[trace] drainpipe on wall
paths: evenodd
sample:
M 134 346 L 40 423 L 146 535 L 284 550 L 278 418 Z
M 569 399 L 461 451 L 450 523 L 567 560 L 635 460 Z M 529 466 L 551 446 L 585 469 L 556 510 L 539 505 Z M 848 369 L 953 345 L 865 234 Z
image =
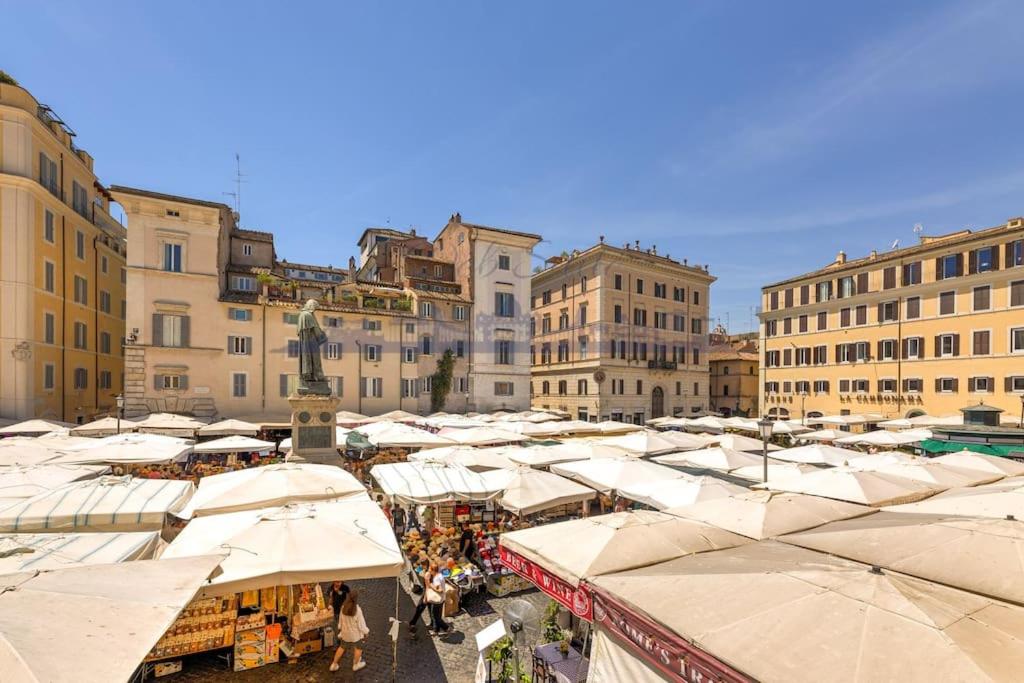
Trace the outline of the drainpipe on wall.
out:
M 356 340 L 355 342 L 358 353 L 357 378 L 357 412 L 361 414 L 362 410 L 363 379 L 362 374 L 362 360 L 363 356 L 362 351 L 362 345 L 360 341 Z
M 60 388 L 62 421 L 67 422 L 66 405 L 66 335 L 67 313 L 66 283 L 67 267 L 66 226 L 66 219 L 62 212 L 61 219 L 61 247 L 62 251 L 61 268 L 62 283 L 61 288 L 61 308 L 62 312 L 61 319 L 61 371 Z
M 95 296 L 93 304 L 94 320 L 94 371 L 93 375 L 94 391 L 94 404 L 93 409 L 95 414 L 99 407 L 99 333 L 99 290 L 98 265 L 99 261 L 98 244 L 98 240 L 95 235 L 92 241 L 94 260 L 94 286 Z

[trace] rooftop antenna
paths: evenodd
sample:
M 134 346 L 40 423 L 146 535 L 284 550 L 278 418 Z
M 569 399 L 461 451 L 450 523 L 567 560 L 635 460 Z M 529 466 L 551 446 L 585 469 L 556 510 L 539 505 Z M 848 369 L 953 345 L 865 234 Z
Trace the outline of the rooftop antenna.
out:
M 919 237 L 923 232 L 923 225 L 920 223 L 915 223 L 913 230 L 914 234 Z
M 900 241 L 899 239 L 895 239 L 891 245 L 889 249 L 893 250 L 897 249 L 899 247 Z

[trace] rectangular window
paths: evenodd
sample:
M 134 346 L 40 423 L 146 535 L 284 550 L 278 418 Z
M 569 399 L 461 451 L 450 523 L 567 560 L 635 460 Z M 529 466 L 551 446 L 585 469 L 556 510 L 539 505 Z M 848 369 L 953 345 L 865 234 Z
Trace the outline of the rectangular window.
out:
M 233 290 L 247 292 L 252 292 L 256 291 L 256 281 L 254 277 L 234 275 L 231 278 L 231 287 Z
M 99 347 L 100 353 L 106 354 L 110 354 L 111 350 L 111 335 L 107 332 L 101 332 L 99 339 Z
M 85 234 L 81 231 L 76 231 L 76 240 L 75 247 L 76 257 L 81 260 L 85 260 Z
M 903 286 L 916 285 L 921 283 L 921 261 L 903 264 L 902 283 Z
M 403 347 L 403 362 L 408 363 L 416 363 L 416 347 Z
M 1017 240 L 1007 244 L 1005 250 L 1005 267 L 1008 268 L 1024 265 L 1024 240 Z
M 242 336 L 228 336 L 228 353 L 232 355 L 251 355 L 251 338 Z
M 990 246 L 977 249 L 971 255 L 971 273 L 977 273 L 988 272 L 994 269 L 996 253 L 995 248 Z
M 856 360 L 859 362 L 865 362 L 870 360 L 870 351 L 868 342 L 857 342 L 855 346 L 856 354 Z
M 817 330 L 822 331 L 827 330 L 827 319 L 828 317 L 827 312 L 823 311 L 817 313 Z
M 580 304 L 578 312 L 578 322 L 579 326 L 585 326 L 587 323 L 587 306 L 584 304 Z
M 418 395 L 417 387 L 418 379 L 414 378 L 404 378 L 402 381 L 402 397 L 407 398 L 414 397 Z
M 962 256 L 959 254 L 951 254 L 937 259 L 936 260 L 936 279 L 940 280 L 952 278 L 960 276 L 962 272 Z
M 183 376 L 177 375 L 157 375 L 158 387 L 167 390 L 174 390 L 183 388 Z
M 825 302 L 831 300 L 833 297 L 833 285 L 832 281 L 824 281 L 817 284 L 817 302 Z
M 287 341 L 287 358 L 298 358 L 300 349 L 298 340 L 291 339 Z
M 455 353 L 456 357 L 464 357 L 465 353 L 465 344 L 464 340 L 456 340 Z
M 584 336 L 578 337 L 578 355 L 580 360 L 584 360 L 587 359 L 588 353 L 588 337 Z
M 696 334 L 702 334 L 702 320 L 699 318 L 693 317 L 695 318 L 691 318 L 691 333 Z
M 99 307 L 101 312 L 109 314 L 111 311 L 111 297 L 109 292 L 104 291 L 100 291 L 99 296 Z
M 1010 330 L 1010 352 L 1016 354 L 1024 353 L 1024 327 L 1020 328 L 1014 328 Z
M 911 393 L 919 393 L 923 391 L 923 380 L 919 378 L 908 378 L 904 380 L 904 391 Z
M 839 292 L 838 296 L 841 298 L 847 298 L 853 296 L 856 292 L 855 282 L 853 276 L 847 276 L 839 279 Z
M 514 295 L 509 292 L 495 292 L 495 315 L 499 317 L 514 317 Z
M 622 274 L 614 274 L 614 289 L 618 290 L 622 290 Z
M 878 341 L 879 349 L 879 360 L 893 360 L 896 356 L 896 340 L 890 339 Z
M 1008 392 L 1019 393 L 1024 393 L 1024 376 L 1012 376 L 1006 378 L 1006 389 Z
M 44 261 L 44 288 L 46 292 L 55 293 L 55 264 L 49 261 Z
M 1009 288 L 1010 292 L 1009 299 L 1009 305 L 1012 307 L 1024 306 L 1024 280 L 1016 281 L 1010 283 Z
M 298 313 L 284 313 L 282 318 L 285 325 L 294 326 L 298 323 Z
M 955 314 L 955 291 L 947 291 L 939 294 L 939 315 L 950 315 Z
M 84 323 L 78 322 L 74 322 L 74 346 L 76 349 L 85 350 L 87 347 L 87 327 Z
M 44 372 L 43 379 L 43 388 L 46 390 L 51 390 L 55 389 L 55 365 L 51 363 L 46 363 L 43 367 Z
M 366 345 L 364 348 L 365 360 L 369 362 L 378 362 L 381 358 L 381 347 L 378 345 Z
M 369 331 L 380 331 L 382 328 L 382 324 L 380 320 L 370 319 L 363 319 L 363 329 Z
M 855 308 L 856 324 L 859 326 L 867 324 L 867 305 L 860 305 Z
M 826 380 L 814 380 L 814 394 L 825 394 L 829 393 L 829 382 Z
M 84 305 L 88 305 L 88 283 L 86 279 L 76 275 L 73 280 L 74 290 L 73 296 L 75 302 Z
M 507 271 L 510 270 L 510 257 L 507 255 L 498 255 L 498 269 Z
M 906 352 L 906 358 L 918 359 L 921 358 L 922 346 L 920 337 L 911 337 L 906 339 L 905 338 Z
M 886 378 L 888 379 L 880 379 L 878 385 L 879 383 L 879 391 L 882 393 L 896 393 L 896 379 Z
M 513 396 L 514 392 L 514 384 L 511 382 L 494 382 L 494 392 L 496 396 Z
M 898 302 L 894 301 L 879 303 L 879 322 L 892 322 L 898 320 Z
M 850 389 L 851 383 L 849 379 L 839 379 L 839 393 L 849 393 Z
M 466 307 L 463 305 L 455 305 L 453 308 L 453 319 L 457 321 L 462 321 L 466 320 Z
M 51 313 L 44 313 L 44 342 L 48 344 L 55 344 L 55 315 Z
M 938 344 L 938 353 L 935 355 L 942 357 L 954 356 L 958 355 L 958 335 L 952 334 L 945 334 L 937 336 Z
M 247 394 L 247 374 L 243 373 L 232 373 L 232 396 L 236 398 L 244 398 Z
M 73 386 L 75 390 L 84 390 L 88 388 L 88 371 L 84 368 L 76 368 L 73 373 Z
M 54 214 L 49 210 L 45 210 L 44 217 L 44 228 L 43 237 L 45 241 L 53 244 L 55 241 L 55 237 Z
M 86 188 L 81 185 L 76 181 L 72 181 L 72 208 L 78 213 L 84 217 L 89 218 L 89 203 L 88 194 Z
M 973 311 L 985 311 L 990 310 L 990 286 L 981 286 L 973 288 Z
M 907 320 L 920 318 L 920 297 L 911 297 L 906 300 L 906 316 Z
M 159 333 L 161 335 L 159 341 L 156 345 L 166 347 L 181 347 L 185 346 L 184 339 L 184 330 L 186 317 L 177 315 L 164 315 L 157 316 L 160 320 L 161 329 Z
M 844 308 L 840 310 L 840 327 L 843 328 L 849 327 L 851 324 L 851 308 Z
M 100 260 L 100 268 L 101 272 L 105 274 L 108 273 L 108 259 L 106 255 L 101 255 Z
M 981 393 L 986 393 L 991 392 L 994 383 L 993 378 L 985 377 L 973 377 L 969 379 L 969 391 Z
M 792 288 L 784 290 L 784 305 L 787 309 L 793 307 L 794 296 Z
M 432 355 L 432 337 L 429 335 L 424 335 L 421 339 L 421 355 Z
M 636 292 L 638 294 L 644 294 L 644 280 L 638 278 L 635 282 Z
M 182 272 L 182 245 L 174 243 L 164 243 L 164 249 L 163 270 L 169 272 Z
M 434 308 L 432 302 L 425 301 L 420 303 L 420 316 L 428 318 L 433 317 Z
M 853 382 L 853 391 L 857 393 L 867 393 L 869 390 L 869 380 L 865 379 L 854 379 Z
M 883 269 L 883 289 L 888 290 L 896 287 L 896 267 L 894 266 Z
M 957 386 L 958 382 L 956 378 L 951 378 L 947 377 L 945 378 L 938 378 L 936 381 L 936 390 L 942 393 L 952 393 L 957 391 Z
M 806 333 L 808 330 L 808 316 L 806 314 L 798 316 L 798 331 L 801 333 Z
M 503 365 L 513 365 L 512 340 L 495 340 L 495 363 Z M 560 345 L 560 357 L 561 355 L 561 345 L 567 343 L 563 342 Z
M 774 291 L 769 294 L 769 304 L 770 310 L 777 310 L 779 301 L 778 292 Z
M 361 396 L 365 398 L 380 398 L 383 394 L 383 378 L 377 377 L 363 377 L 361 383 Z
M 229 308 L 228 315 L 229 319 L 237 321 L 251 321 L 252 317 L 252 313 L 251 309 Z
M 800 305 L 809 305 L 809 294 L 810 290 L 809 285 L 803 285 L 800 289 Z
M 634 311 L 633 322 L 634 326 L 647 326 L 647 319 L 646 310 L 641 308 L 635 308 Z
M 56 162 L 47 157 L 44 153 L 40 152 L 39 156 L 40 164 L 40 172 L 39 181 L 41 185 L 47 189 L 54 195 L 59 197 L 61 193 L 59 185 L 59 179 Z
M 654 319 L 654 327 L 657 329 L 667 329 L 667 313 L 663 312 L 655 312 Z

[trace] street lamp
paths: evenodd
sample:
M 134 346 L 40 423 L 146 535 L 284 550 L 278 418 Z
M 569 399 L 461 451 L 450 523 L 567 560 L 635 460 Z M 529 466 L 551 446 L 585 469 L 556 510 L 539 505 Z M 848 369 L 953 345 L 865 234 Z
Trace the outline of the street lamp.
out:
M 763 444 L 763 481 L 767 484 L 768 474 L 768 443 L 773 431 L 773 421 L 764 416 L 757 423 Z
M 806 418 L 805 402 L 807 395 L 807 391 L 800 391 L 801 401 L 801 426 L 805 426 L 805 416 Z
M 115 398 L 116 405 L 117 409 L 117 425 L 116 429 L 118 436 L 120 433 L 120 425 L 123 413 L 125 402 L 124 395 L 119 393 Z

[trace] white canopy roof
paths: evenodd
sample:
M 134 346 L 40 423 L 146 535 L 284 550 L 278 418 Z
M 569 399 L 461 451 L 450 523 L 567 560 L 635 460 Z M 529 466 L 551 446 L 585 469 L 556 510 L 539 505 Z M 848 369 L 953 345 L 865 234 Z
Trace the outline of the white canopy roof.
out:
M 518 465 L 509 457 L 513 453 L 526 449 L 519 447 L 511 447 L 503 446 L 487 448 L 475 448 L 468 446 L 444 446 L 436 448 L 426 449 L 413 453 L 408 456 L 409 461 L 416 461 L 438 463 L 446 465 L 456 465 L 478 470 L 487 470 L 513 468 Z
M 31 419 L 0 428 L 0 436 L 21 435 L 35 435 L 67 430 L 75 426 L 74 424 L 42 419 Z
M 119 435 L 89 440 L 89 443 L 69 449 L 54 461 L 66 464 L 95 464 L 126 465 L 168 463 L 185 460 L 193 448 L 191 441 L 181 438 L 148 433 L 123 433 Z
M 837 520 L 865 515 L 875 512 L 875 508 L 808 495 L 767 491 L 747 491 L 726 499 L 707 500 L 669 509 L 668 513 L 706 523 L 757 540 L 811 528 Z
M 759 485 L 771 490 L 810 494 L 865 505 L 880 506 L 919 500 L 944 490 L 948 487 L 884 473 L 858 470 L 847 467 L 837 467 L 804 474 L 798 477 L 786 478 Z
M 420 419 L 420 416 L 403 410 L 394 410 L 375 416 L 364 418 L 361 422 L 366 424 L 378 422 L 412 423 Z
M 899 418 L 887 420 L 878 423 L 880 426 L 888 428 L 906 428 L 939 426 L 953 426 L 963 424 L 963 415 L 933 416 L 925 414 L 909 418 Z
M 49 462 L 62 455 L 61 451 L 55 449 L 39 443 L 29 443 L 19 440 L 16 444 L 14 438 L 0 440 L 0 467 L 7 466 L 31 466 Z
M 886 451 L 877 453 L 861 455 L 847 459 L 847 465 L 852 468 L 866 470 L 877 470 L 892 465 L 902 463 L 929 462 L 934 462 L 934 460 L 929 460 L 916 456 L 896 451 Z
M 759 465 L 763 464 L 763 457 L 723 447 L 711 447 L 702 449 L 669 454 L 654 457 L 653 460 L 662 464 L 712 469 L 728 472 L 742 467 Z
M 574 439 L 550 446 L 532 446 L 528 448 L 517 449 L 509 453 L 509 459 L 519 464 L 534 466 L 547 466 L 556 463 L 598 458 L 619 457 L 626 457 L 631 454 L 621 447 L 609 445 L 595 440 Z
M 485 479 L 480 474 L 463 467 L 424 462 L 401 462 L 374 465 L 369 472 L 387 496 L 407 504 L 427 504 L 452 500 L 489 500 L 497 497 L 501 491 L 499 483 Z
M 594 586 L 757 681 L 1017 681 L 1024 666 L 1024 609 L 908 576 L 886 571 L 875 573 L 866 565 L 769 540 L 715 552 L 691 556 L 640 569 L 593 578 Z
M 337 466 L 303 463 L 280 463 L 222 473 L 202 478 L 195 493 L 189 502 L 177 515 L 183 518 L 197 517 L 278 506 L 289 503 L 331 499 L 366 494 L 366 489 L 352 474 Z
M 349 411 L 340 411 L 336 413 L 336 422 L 339 424 L 348 424 L 355 425 L 367 420 L 368 416 L 362 414 Z
M 681 448 L 677 443 L 665 437 L 663 433 L 652 430 L 643 430 L 617 436 L 602 437 L 595 440 L 599 443 L 623 448 L 633 454 L 640 456 L 677 451 Z
M 574 587 L 582 580 L 608 573 L 649 565 L 690 554 L 706 552 L 748 543 L 747 539 L 717 528 L 654 511 L 639 510 L 604 515 L 551 524 L 505 533 L 500 538 L 501 545 L 538 564 Z M 655 588 L 652 593 L 665 593 Z
M 990 472 L 1007 476 L 1013 476 L 1024 475 L 1024 464 L 1005 457 L 985 455 L 966 451 L 951 453 L 933 458 L 930 461 L 947 465 L 986 472 Z
M 706 437 L 707 445 L 717 445 L 739 451 L 746 451 L 760 453 L 763 451 L 763 443 L 760 439 L 756 439 L 738 434 L 722 434 L 720 435 L 710 435 Z M 769 452 L 780 450 L 779 446 L 769 443 L 768 448 Z
M 345 447 L 347 436 L 353 430 L 337 426 L 335 427 L 336 435 L 336 443 L 340 449 Z M 289 436 L 281 441 L 278 448 L 282 451 L 286 451 L 292 449 L 292 437 Z
M 83 531 L 145 531 L 162 529 L 167 514 L 177 512 L 183 507 L 194 492 L 194 485 L 188 481 L 141 479 L 129 477 L 104 476 L 94 479 L 69 483 L 0 510 L 0 532 L 6 533 Z
M 202 426 L 198 430 L 199 436 L 226 436 L 233 435 L 256 436 L 260 429 L 260 425 L 236 419 L 227 419 L 211 424 Z
M 776 450 L 772 455 L 773 459 L 789 462 L 837 466 L 843 465 L 850 459 L 863 455 L 856 451 L 823 444 L 811 444 L 805 446 Z
M 454 443 L 471 446 L 483 446 L 524 441 L 529 438 L 520 434 L 489 426 L 463 428 L 447 427 L 440 430 L 437 435 Z
M 115 417 L 108 416 L 100 418 L 91 422 L 70 429 L 70 433 L 74 435 L 91 437 L 106 436 L 126 432 L 133 432 L 138 428 L 134 421 L 123 418 L 119 420 Z
M 597 495 L 594 490 L 558 475 L 524 466 L 509 470 L 496 470 L 484 473 L 483 477 L 491 481 L 503 491 L 497 504 L 519 515 L 529 515 L 558 506 L 577 503 L 592 499 Z
M 508 423 L 507 428 L 514 429 L 526 435 L 536 437 L 555 437 L 572 434 L 597 434 L 601 432 L 597 424 L 578 420 L 566 420 L 564 421 L 548 421 L 541 423 L 526 422 Z
M 904 477 L 928 483 L 932 483 L 951 488 L 971 486 L 995 481 L 1002 478 L 1000 474 L 980 472 L 976 470 L 971 470 L 922 459 L 921 461 L 897 463 L 875 467 L 873 471 Z
M 200 584 L 215 571 L 221 559 L 219 555 L 169 561 L 157 560 L 81 566 L 8 574 L 0 577 L 0 584 L 7 587 L 0 595 L 0 670 L 5 681 L 52 683 L 87 683 L 129 680 L 139 665 L 195 595 Z
M 870 432 L 848 435 L 835 440 L 835 444 L 850 444 L 880 446 L 897 446 L 920 442 L 929 437 L 907 432 L 892 432 L 884 430 L 875 430 Z
M 204 421 L 188 416 L 170 413 L 153 413 L 136 422 L 137 430 L 145 432 L 192 438 L 197 430 L 206 425 Z
M 725 498 L 747 492 L 748 489 L 709 476 L 700 476 L 642 483 L 619 489 L 618 494 L 624 497 L 645 504 L 658 510 L 664 510 L 682 505 L 688 505 L 699 501 Z
M 786 477 L 800 476 L 805 473 L 816 471 L 817 467 L 803 463 L 781 462 L 769 458 L 768 471 L 768 480 L 772 481 Z M 755 482 L 762 482 L 764 475 L 763 463 L 759 465 L 749 465 L 737 468 L 729 472 L 731 476 L 743 478 Z
M 199 555 L 227 548 L 231 552 L 220 565 L 223 572 L 203 587 L 203 596 L 213 596 L 274 586 L 335 580 L 351 580 L 398 576 L 404 564 L 391 525 L 377 504 L 363 497 L 324 502 L 292 504 L 286 506 L 213 515 L 192 520 L 166 549 L 161 557 L 167 559 Z
M 840 425 L 843 426 L 863 424 L 868 421 L 864 415 L 854 414 L 848 415 L 835 415 L 818 417 L 806 418 L 805 422 L 813 424 Z
M 111 533 L 53 533 L 31 534 L 0 534 L 0 574 L 58 568 L 78 564 L 106 564 L 128 561 L 152 559 L 158 549 L 160 538 L 159 531 Z
M 819 430 L 801 433 L 795 436 L 797 441 L 832 441 L 847 436 L 849 433 L 836 429 L 823 429 Z
M 97 476 L 109 470 L 107 466 L 49 465 L 44 464 L 30 467 L 0 467 L 0 499 L 21 498 L 28 498 L 68 483 Z
M 265 441 L 246 436 L 234 435 L 198 443 L 193 447 L 194 453 L 225 453 L 269 451 L 275 447 L 274 442 Z
M 662 438 L 671 442 L 676 446 L 677 450 L 695 450 L 707 447 L 709 444 L 709 437 L 705 435 L 692 434 L 674 430 L 667 430 L 659 433 Z
M 613 434 L 640 431 L 644 429 L 642 425 L 612 420 L 606 420 L 595 423 L 600 433 L 605 434 Z
M 926 500 L 893 506 L 886 509 L 899 512 L 939 514 L 994 518 L 1004 518 L 1011 516 L 1019 520 L 1024 518 L 1024 479 L 1020 477 L 982 486 L 949 490 Z
M 580 482 L 602 492 L 609 492 L 641 483 L 687 477 L 684 473 L 658 464 L 627 457 L 628 458 L 602 458 L 553 464 L 550 468 L 552 472 Z
M 382 422 L 361 426 L 356 430 L 366 435 L 368 440 L 377 447 L 419 448 L 427 448 L 452 444 L 451 440 L 416 427 L 399 423 Z

